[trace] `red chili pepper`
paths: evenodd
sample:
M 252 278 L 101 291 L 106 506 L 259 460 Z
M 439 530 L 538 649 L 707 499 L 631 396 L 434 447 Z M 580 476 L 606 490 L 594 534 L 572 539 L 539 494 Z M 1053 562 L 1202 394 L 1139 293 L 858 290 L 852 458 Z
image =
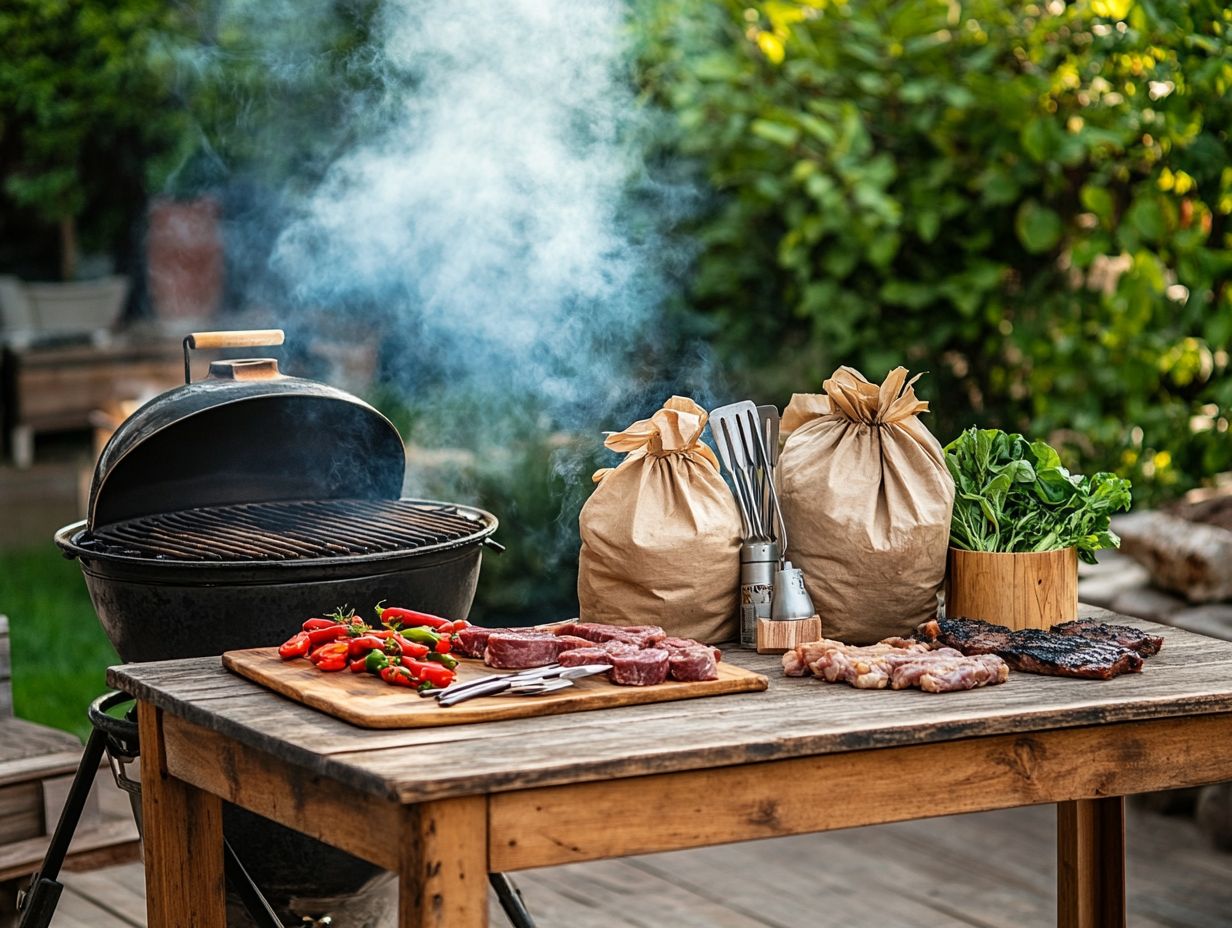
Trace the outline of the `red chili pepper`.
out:
M 348 646 L 346 642 L 339 641 L 324 645 L 311 654 L 309 659 L 316 665 L 319 670 L 326 672 L 336 672 L 348 668 Z
M 350 636 L 350 631 L 348 626 L 336 623 L 332 625 L 308 631 L 307 633 L 311 647 L 315 648 L 326 643 Z
M 411 671 L 403 667 L 391 664 L 380 671 L 380 676 L 382 680 L 393 685 L 416 688 L 420 682 Z
M 350 661 L 349 666 L 350 672 L 356 674 L 367 672 L 367 655 Z
M 309 633 L 301 631 L 279 647 L 278 652 L 282 660 L 290 660 L 307 655 L 310 647 Z
M 384 647 L 386 653 L 417 658 L 424 657 L 431 652 L 428 646 L 408 640 L 400 635 L 395 634 L 386 640 Z
M 433 686 L 442 688 L 451 684 L 455 677 L 453 671 L 439 664 L 421 662 L 404 657 L 401 662 L 402 666 L 414 673 L 419 681 Z
M 440 639 L 435 646 L 434 650 L 440 654 L 448 654 L 452 649 L 452 639 L 447 636 Z
M 315 617 L 309 619 L 303 623 L 302 628 L 305 631 L 309 631 L 336 626 L 342 623 L 335 619 L 319 618 Z
M 398 623 L 410 626 L 426 626 L 432 628 L 440 628 L 452 624 L 449 620 L 434 615 L 396 607 L 383 607 L 378 604 L 376 611 L 379 619 L 384 623 Z
M 382 649 L 385 644 L 385 640 L 369 633 L 349 639 L 349 654 L 352 658 L 363 655 L 372 650 Z

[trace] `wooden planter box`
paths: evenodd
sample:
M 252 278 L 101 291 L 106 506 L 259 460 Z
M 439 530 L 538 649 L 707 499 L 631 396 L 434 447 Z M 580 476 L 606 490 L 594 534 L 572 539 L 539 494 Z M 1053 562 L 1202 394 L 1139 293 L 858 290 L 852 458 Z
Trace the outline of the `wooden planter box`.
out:
M 1077 552 L 1074 548 L 1038 553 L 995 553 L 966 551 L 950 547 L 946 583 L 946 615 L 950 617 L 980 619 L 1016 629 L 1027 628 L 1044 628 L 1077 618 Z

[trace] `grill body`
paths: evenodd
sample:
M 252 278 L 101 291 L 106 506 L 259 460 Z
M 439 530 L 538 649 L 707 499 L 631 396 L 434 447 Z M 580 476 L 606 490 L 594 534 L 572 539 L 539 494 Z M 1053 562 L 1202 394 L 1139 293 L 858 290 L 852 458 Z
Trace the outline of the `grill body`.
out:
M 340 606 L 350 606 L 371 618 L 373 605 L 382 600 L 456 618 L 468 615 L 479 576 L 483 544 L 496 529 L 496 518 L 481 510 L 420 500 L 333 500 L 241 505 L 175 512 L 116 524 L 90 533 L 82 522 L 67 526 L 55 536 L 60 547 L 79 561 L 99 620 L 120 657 L 127 662 L 210 655 L 233 649 L 276 645 L 287 639 L 307 616 L 328 614 Z

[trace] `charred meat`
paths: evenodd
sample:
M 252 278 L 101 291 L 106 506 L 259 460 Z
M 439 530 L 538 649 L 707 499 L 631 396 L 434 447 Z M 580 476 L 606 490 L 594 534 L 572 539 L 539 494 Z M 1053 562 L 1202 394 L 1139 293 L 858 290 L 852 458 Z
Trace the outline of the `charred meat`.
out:
M 941 619 L 923 623 L 917 631 L 917 637 L 937 647 L 952 648 L 966 655 L 996 654 L 1015 670 L 1045 675 L 1107 680 L 1126 672 L 1140 672 L 1144 659 L 1138 652 L 1107 641 L 1092 640 L 1079 634 L 1065 634 L 1037 629 L 1014 630 L 980 620 L 962 619 Z
M 1109 643 L 1135 651 L 1144 658 L 1156 655 L 1163 646 L 1164 640 L 1161 636 L 1152 635 L 1131 626 L 1102 623 L 1094 619 L 1087 618 L 1053 625 L 1050 630 L 1055 633 L 1063 635 L 1077 635 L 1092 641 Z

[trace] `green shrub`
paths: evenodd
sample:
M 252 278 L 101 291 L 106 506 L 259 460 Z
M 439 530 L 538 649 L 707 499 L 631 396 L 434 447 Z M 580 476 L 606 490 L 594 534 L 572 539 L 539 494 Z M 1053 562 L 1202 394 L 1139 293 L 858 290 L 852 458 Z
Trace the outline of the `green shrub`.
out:
M 173 5 L 155 0 L 7 0 L 0 8 L 0 179 L 0 248 L 4 262 L 42 275 L 39 228 L 59 232 L 59 273 L 68 279 L 75 275 L 79 216 L 82 245 L 104 251 L 123 250 L 143 207 L 147 164 L 176 146 L 182 126 L 172 104 L 163 51 L 177 19 Z
M 689 302 L 713 318 L 726 354 L 755 374 L 759 391 L 815 390 L 837 363 L 851 363 L 875 379 L 897 362 L 934 372 L 926 381 L 943 441 L 972 422 L 1045 436 L 1082 470 L 1109 469 L 1131 477 L 1141 500 L 1171 495 L 1232 464 L 1228 349 L 1232 334 L 1232 243 L 1227 222 L 1232 208 L 1232 13 L 1213 0 L 1092 0 L 1022 4 L 993 0 L 870 0 L 791 2 L 655 0 L 640 5 L 636 16 L 645 93 L 675 114 L 676 131 L 664 154 L 690 156 L 719 195 L 691 230 L 702 244 Z

